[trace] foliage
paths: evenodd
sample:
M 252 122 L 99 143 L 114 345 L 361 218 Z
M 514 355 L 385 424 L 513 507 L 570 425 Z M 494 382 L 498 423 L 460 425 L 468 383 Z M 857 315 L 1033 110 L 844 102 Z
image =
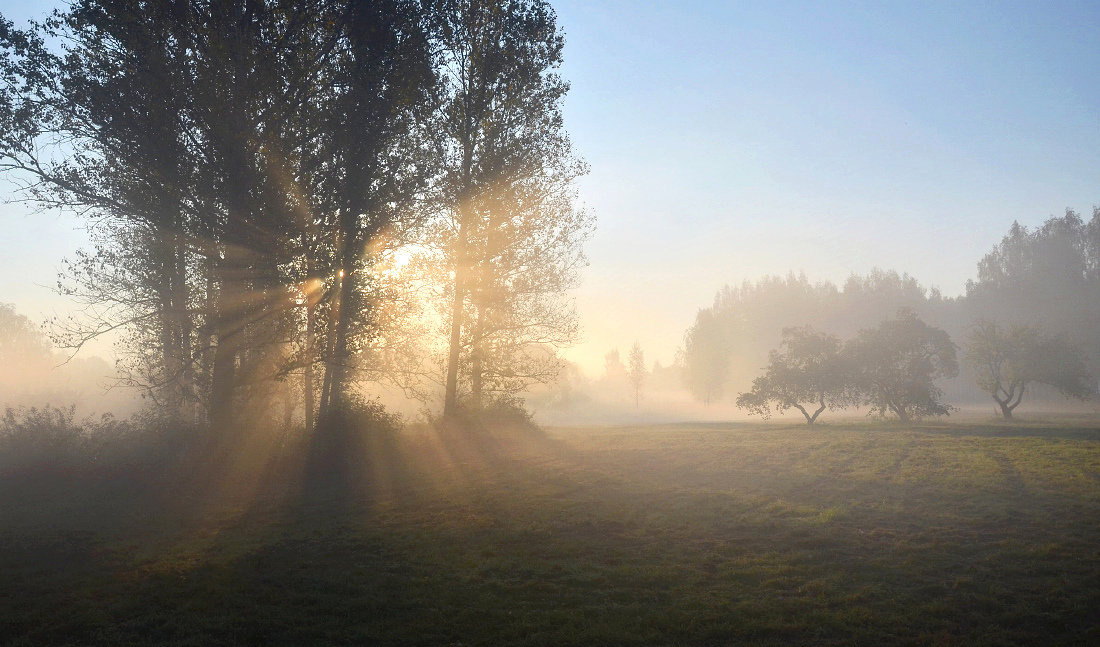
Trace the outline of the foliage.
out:
M 393 270 L 398 247 L 438 248 L 438 279 L 454 269 L 458 278 L 451 287 L 467 384 L 472 393 L 512 394 L 557 372 L 559 358 L 543 351 L 575 340 L 576 322 L 564 294 L 585 262 L 579 245 L 591 230 L 591 216 L 575 208 L 572 181 L 586 169 L 572 154 L 560 113 L 567 85 L 556 73 L 564 43 L 551 8 L 542 0 L 453 2 L 327 0 L 311 3 L 152 0 L 141 5 L 81 0 L 23 31 L 0 19 L 0 165 L 40 207 L 76 209 L 90 224 L 93 246 L 70 261 L 59 289 L 82 303 L 84 316 L 56 323 L 59 342 L 75 348 L 108 331 L 121 331 L 123 383 L 144 389 L 151 402 L 182 419 L 213 422 L 226 430 L 242 411 L 262 411 L 276 392 L 299 397 L 307 424 L 351 403 L 360 381 L 396 381 L 403 387 L 424 370 L 413 343 L 420 324 L 401 291 L 411 289 L 408 274 Z
M 772 351 L 764 374 L 754 379 L 751 391 L 739 394 L 736 405 L 768 420 L 773 405 L 779 414 L 793 407 L 801 412 L 809 425 L 813 425 L 828 405 L 843 404 L 849 385 L 847 368 L 841 360 L 841 342 L 836 336 L 817 332 L 809 327 L 784 329 L 780 349 Z
M 708 405 L 722 395 L 730 368 L 731 352 L 726 335 L 730 333 L 723 324 L 722 320 L 711 308 L 698 311 L 695 323 L 685 334 L 684 345 L 684 378 L 687 386 L 694 397 Z
M 1015 325 L 1002 329 L 992 322 L 982 320 L 976 323 L 970 334 L 966 357 L 975 370 L 978 385 L 997 402 L 1004 418 L 1011 419 L 1013 412 L 1022 401 L 1029 383 L 1047 384 L 1067 397 L 1084 398 L 1094 394 L 1093 381 L 1086 368 L 1079 350 L 1060 336 L 1045 336 L 1035 327 Z
M 997 322 L 1003 326 L 1023 326 L 1036 328 L 1046 335 L 1059 335 L 1082 352 L 1086 368 L 1093 378 L 1100 378 L 1100 317 L 1100 208 L 1094 207 L 1091 218 L 1087 220 L 1079 213 L 1067 209 L 1064 216 L 1048 218 L 1041 226 L 1031 229 L 1014 223 L 998 245 L 982 258 L 978 266 L 978 279 L 967 283 L 966 300 L 970 307 L 970 321 L 981 319 Z
M 13 305 L 0 303 L 0 364 L 9 369 L 15 366 L 23 368 L 27 365 L 49 363 L 52 359 L 52 352 L 48 342 L 42 333 L 27 317 L 16 312 Z
M 791 327 L 812 326 L 818 330 L 844 338 L 852 336 L 861 328 L 876 325 L 903 306 L 938 321 L 951 314 L 954 303 L 944 299 L 936 290 L 923 287 L 910 275 L 876 269 L 864 276 L 853 275 L 841 286 L 828 282 L 811 283 L 804 274 L 765 277 L 755 282 L 747 281 L 738 286 L 727 286 L 720 290 L 711 306 L 699 311 L 694 324 L 685 335 L 686 384 L 698 400 L 710 402 L 727 392 L 749 391 L 757 369 L 768 361 L 768 353 L 781 343 L 781 331 Z
M 437 25 L 443 100 L 438 122 L 443 167 L 437 198 L 442 214 L 426 236 L 438 310 L 446 328 L 444 414 L 457 414 L 461 389 L 475 410 L 493 398 L 514 396 L 532 384 L 553 382 L 563 365 L 555 350 L 577 340 L 577 319 L 566 291 L 577 284 L 577 271 L 587 263 L 580 246 L 592 231 L 592 215 L 575 206 L 574 181 L 588 169 L 574 154 L 563 125 L 562 104 L 569 85 L 554 71 L 561 65 L 564 40 L 551 7 L 545 0 L 492 1 L 476 0 L 441 2 Z
M 64 479 L 71 483 L 91 485 L 112 480 L 150 486 L 177 475 L 176 469 L 201 454 L 204 439 L 198 429 L 181 427 L 178 422 L 146 415 L 129 419 L 119 419 L 107 414 L 78 420 L 75 407 L 46 406 L 7 408 L 0 420 L 0 476 L 9 482 L 30 479 L 33 486 L 49 486 L 51 480 Z
M 895 319 L 882 321 L 877 328 L 861 330 L 845 347 L 843 353 L 852 377 L 850 392 L 852 400 L 871 407 L 871 412 L 883 415 L 891 412 L 904 422 L 927 416 L 947 415 L 952 408 L 941 401 L 943 393 L 935 384 L 936 379 L 955 376 L 958 372 L 955 347 L 947 333 L 921 321 L 912 310 L 900 309 Z

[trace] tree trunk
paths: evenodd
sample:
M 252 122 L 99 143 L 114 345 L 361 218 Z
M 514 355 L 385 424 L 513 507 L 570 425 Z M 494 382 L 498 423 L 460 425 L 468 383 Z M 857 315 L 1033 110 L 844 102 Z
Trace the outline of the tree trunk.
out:
M 463 317 L 467 277 L 469 225 L 468 221 L 469 203 L 473 190 L 473 165 L 475 124 L 470 121 L 468 112 L 462 135 L 463 158 L 461 172 L 463 190 L 459 194 L 459 203 L 455 205 L 459 219 L 459 228 L 455 251 L 456 258 L 451 323 L 443 416 L 446 418 L 456 416 L 458 407 L 457 394 L 457 387 L 462 337 Z
M 307 292 L 306 297 L 306 331 L 303 385 L 304 427 L 307 433 L 312 432 L 315 418 L 314 371 L 315 315 L 314 305 L 312 301 L 312 295 Z M 311 282 L 307 280 L 307 286 L 312 286 Z
M 174 299 L 179 328 L 178 352 L 181 363 L 180 387 L 185 408 L 184 414 L 188 420 L 193 422 L 197 416 L 195 386 L 195 355 L 192 345 L 194 326 L 190 304 L 190 290 L 188 280 L 187 255 L 187 246 L 182 235 L 177 233 L 175 237 L 175 274 L 176 282 Z
M 233 331 L 228 316 L 219 315 L 219 320 L 215 333 L 217 340 L 214 352 L 211 381 L 210 412 L 211 423 L 223 429 L 229 424 L 235 387 L 237 354 L 235 349 L 237 332 Z
M 332 404 L 332 386 L 334 375 L 335 341 L 337 325 L 342 305 L 340 300 L 343 290 L 343 277 L 337 276 L 335 285 L 332 292 L 333 296 L 329 314 L 326 339 L 326 346 L 324 358 L 324 374 L 322 382 L 322 388 L 320 406 L 320 415 L 325 416 L 330 412 Z
M 330 384 L 329 406 L 334 410 L 343 408 L 346 403 L 348 375 L 351 359 L 348 343 L 351 316 L 354 307 L 355 276 L 349 263 L 342 272 L 340 287 L 339 306 L 338 316 L 336 320 L 335 335 L 333 350 L 333 360 L 332 377 Z
M 239 327 L 239 318 L 236 314 L 240 304 L 233 303 L 232 297 L 236 283 L 231 268 L 230 251 L 226 249 L 224 258 L 215 258 L 216 291 L 213 302 L 214 311 L 211 315 L 213 319 L 216 342 L 214 353 L 211 379 L 210 416 L 212 424 L 224 433 L 231 420 L 232 405 L 236 383 L 237 353 L 239 349 L 239 339 L 243 332 Z
M 1000 388 L 1001 391 L 1005 393 L 1005 397 L 1002 399 L 998 397 L 996 391 L 992 394 L 995 401 L 999 405 L 1004 420 L 1013 420 L 1013 411 L 1020 403 L 1024 394 L 1026 384 L 1015 383 L 1011 385 L 1011 389 Z
M 823 394 L 819 401 L 819 407 L 812 415 L 808 417 L 807 424 L 810 426 L 814 425 L 819 415 L 826 409 Z
M 470 357 L 471 401 L 471 406 L 476 410 L 482 409 L 483 403 L 483 371 L 482 338 L 484 327 L 484 312 L 485 304 L 481 303 L 477 309 L 477 317 L 472 337 L 472 345 Z
M 457 414 L 457 386 L 459 366 L 461 355 L 461 348 L 466 279 L 465 238 L 466 232 L 464 223 L 460 223 L 459 241 L 456 256 L 454 287 L 448 358 L 443 415 L 447 417 L 452 417 Z

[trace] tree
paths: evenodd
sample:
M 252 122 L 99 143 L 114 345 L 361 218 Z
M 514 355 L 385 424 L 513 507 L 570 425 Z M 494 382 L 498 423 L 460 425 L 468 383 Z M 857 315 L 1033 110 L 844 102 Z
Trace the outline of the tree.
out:
M 53 359 L 53 355 L 47 340 L 42 333 L 26 316 L 18 314 L 12 304 L 0 303 L 0 363 L 5 369 L 3 375 L 10 375 L 17 379 L 29 367 L 48 366 Z
M 683 354 L 684 368 L 684 380 L 694 397 L 708 405 L 715 399 L 721 397 L 729 371 L 730 363 L 730 351 L 726 336 L 727 332 L 721 318 L 711 309 L 704 309 L 697 312 L 695 324 L 685 333 Z
M 935 379 L 956 376 L 958 372 L 955 347 L 945 331 L 931 326 L 920 320 L 913 311 L 902 307 L 894 320 L 884 320 L 877 328 L 861 330 L 845 347 L 844 356 L 852 375 L 851 394 L 852 400 L 870 406 L 872 413 L 893 413 L 903 422 L 930 415 L 947 415 L 952 408 L 940 401 L 943 393 L 935 384 Z
M 428 22 L 416 1 L 348 2 L 336 59 L 338 71 L 333 84 L 344 89 L 333 98 L 333 110 L 326 115 L 326 151 L 334 163 L 334 218 L 329 229 L 335 236 L 329 242 L 335 253 L 336 276 L 326 376 L 322 389 L 321 408 L 341 408 L 348 391 L 349 376 L 356 365 L 356 340 L 369 341 L 375 331 L 370 328 L 378 305 L 364 299 L 370 288 L 373 256 L 382 253 L 383 242 L 404 214 L 414 213 L 418 194 L 429 182 L 431 166 L 426 157 L 426 137 L 422 130 L 432 108 L 435 79 L 430 54 Z M 367 327 L 357 335 L 351 323 L 357 319 Z
M 1036 383 L 1049 385 L 1067 397 L 1084 398 L 1093 393 L 1092 380 L 1077 349 L 1060 336 L 1045 337 L 1037 328 L 1017 325 L 1002 329 L 992 322 L 981 320 L 976 323 L 969 336 L 966 358 L 975 370 L 977 384 L 993 397 L 1006 421 L 1012 419 L 1014 411 L 1022 401 L 1029 384 Z
M 79 209 L 93 223 L 95 248 L 75 260 L 63 289 L 84 302 L 93 316 L 65 329 L 75 346 L 108 329 L 125 329 L 130 334 L 125 363 L 130 381 L 163 403 L 186 402 L 204 409 L 207 419 L 226 426 L 239 398 L 255 397 L 297 370 L 304 370 L 307 425 L 313 417 L 314 367 L 321 368 L 321 409 L 340 406 L 362 368 L 360 360 L 379 336 L 380 302 L 388 292 L 372 268 L 410 218 L 433 172 L 423 135 L 427 118 L 437 105 L 425 4 L 411 0 L 326 0 L 298 5 L 260 0 L 152 1 L 140 4 L 80 0 L 47 22 L 25 33 L 0 20 L 0 161 L 42 206 Z M 66 55 L 56 56 L 44 45 L 50 38 L 65 43 Z
M 628 356 L 629 370 L 628 374 L 630 383 L 634 393 L 636 409 L 639 406 L 641 389 L 647 375 L 643 351 L 638 341 L 635 341 Z
M 559 362 L 542 351 L 571 342 L 577 333 L 575 318 L 563 297 L 584 261 L 579 246 L 592 227 L 590 217 L 573 207 L 572 181 L 587 170 L 571 153 L 571 144 L 563 128 L 561 103 L 569 87 L 553 70 L 560 64 L 563 41 L 553 10 L 544 0 L 446 0 L 439 4 L 438 34 L 444 82 L 444 103 L 439 126 L 444 173 L 439 186 L 443 214 L 432 240 L 440 252 L 446 285 L 448 335 L 443 415 L 453 415 L 459 404 L 460 381 L 468 385 L 471 405 L 479 408 L 487 390 L 506 396 L 529 383 L 550 380 L 560 371 Z
M 808 425 L 813 425 L 827 406 L 843 404 L 847 386 L 847 375 L 840 356 L 841 341 L 835 336 L 817 332 L 808 327 L 784 329 L 780 349 L 771 351 L 765 373 L 753 380 L 752 390 L 738 395 L 737 405 L 753 414 L 761 415 L 766 421 L 770 416 L 773 404 L 779 414 L 793 407 L 802 413 Z
M 1087 220 L 1077 212 L 1067 209 L 1064 216 L 1048 218 L 1041 226 L 1031 229 L 1014 222 L 999 244 L 981 259 L 978 265 L 978 279 L 967 283 L 968 322 L 980 318 L 1006 325 L 1032 326 L 1051 334 L 1062 335 L 1071 344 L 1083 351 L 1085 366 L 1094 378 L 1100 377 L 1100 326 L 1094 325 L 1100 318 L 1100 208 L 1094 206 L 1091 218 Z

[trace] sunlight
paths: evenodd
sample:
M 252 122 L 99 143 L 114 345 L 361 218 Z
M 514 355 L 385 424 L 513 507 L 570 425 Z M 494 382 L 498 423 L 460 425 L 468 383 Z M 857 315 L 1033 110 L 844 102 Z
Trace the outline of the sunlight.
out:
M 0 180 L 0 338 L 0 598 L 17 601 L 1 612 L 4 644 L 708 645 L 713 644 L 1082 644 L 1095 637 L 1100 419 L 1100 209 L 1097 205 L 1100 95 L 1090 61 L 1100 60 L 1100 3 L 955 3 L 772 7 L 770 3 L 588 3 L 577 0 L 480 0 L 476 2 L 0 0 Z M 45 309 L 31 297 L 40 287 L 63 301 Z M 106 339 L 112 362 L 86 355 Z

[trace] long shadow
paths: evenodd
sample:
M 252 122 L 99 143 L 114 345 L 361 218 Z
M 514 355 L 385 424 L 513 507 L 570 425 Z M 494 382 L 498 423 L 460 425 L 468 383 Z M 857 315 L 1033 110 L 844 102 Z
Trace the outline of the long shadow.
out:
M 818 522 L 799 512 L 767 511 L 752 499 L 731 497 L 729 483 L 685 491 L 679 477 L 668 482 L 632 472 L 607 473 L 608 466 L 553 439 L 504 439 L 478 434 L 427 434 L 415 439 L 334 427 L 304 443 L 297 462 L 269 462 L 264 478 L 293 480 L 301 488 L 274 514 L 237 517 L 196 557 L 187 549 L 136 566 L 121 559 L 62 585 L 63 577 L 32 593 L 34 608 L 8 610 L 25 644 L 425 644 L 711 644 L 746 643 L 873 644 L 900 621 L 930 632 L 971 624 L 980 629 L 1001 629 L 1000 621 L 973 608 L 1007 608 L 1009 595 L 980 584 L 983 577 L 1002 577 L 999 565 L 972 560 L 969 537 L 926 528 L 903 512 L 861 512 L 858 519 Z M 1046 627 L 1042 622 L 1081 622 L 1085 611 L 1031 597 L 1046 616 L 1030 618 L 1026 636 L 1074 637 L 1065 627 Z M 834 600 L 852 599 L 865 615 L 848 618 L 807 598 L 805 584 Z M 756 620 L 769 615 L 825 614 L 825 625 L 788 629 L 786 620 Z M 944 589 L 941 574 L 958 572 L 976 562 L 975 583 Z M 1080 575 L 1066 589 L 1076 604 L 1087 597 Z M 924 614 L 917 606 L 933 596 L 951 602 Z M 550 480 L 556 485 L 529 495 L 522 487 Z M 885 615 L 908 605 L 919 610 L 892 618 Z M 477 492 L 471 499 L 456 497 L 448 489 Z M 909 567 L 940 559 L 936 569 Z M 891 602 L 867 590 L 901 596 Z M 1037 529 L 1035 541 L 1057 538 Z M 561 488 L 580 478 L 577 491 Z M 1000 535 L 981 540 L 995 546 Z M 721 595 L 696 597 L 712 589 Z M 51 610 L 65 608 L 64 619 Z
M 1027 424 L 995 423 L 991 424 L 971 423 L 960 423 L 938 424 L 924 423 L 911 426 L 913 430 L 927 433 L 959 437 L 972 436 L 996 438 L 1029 437 L 1074 440 L 1100 440 L 1100 426 L 1077 425 Z

